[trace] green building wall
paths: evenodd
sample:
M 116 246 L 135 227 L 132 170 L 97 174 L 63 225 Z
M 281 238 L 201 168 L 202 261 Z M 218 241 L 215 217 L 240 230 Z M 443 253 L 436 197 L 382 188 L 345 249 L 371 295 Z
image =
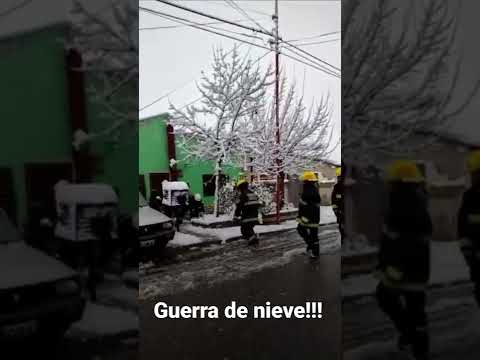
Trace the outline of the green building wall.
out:
M 148 197 L 151 189 L 150 187 L 149 174 L 154 173 L 169 173 L 169 163 L 167 145 L 166 122 L 167 114 L 161 114 L 159 115 L 143 119 L 139 122 L 139 174 L 144 175 L 146 192 Z M 177 145 L 176 149 L 177 159 L 177 166 L 181 173 L 180 180 L 189 183 L 193 193 L 199 193 L 202 197 L 206 205 L 213 205 L 214 196 L 205 196 L 203 189 L 203 175 L 212 175 L 214 172 L 214 163 L 211 161 L 204 161 L 192 159 L 185 160 L 185 154 L 181 147 Z M 224 173 L 231 179 L 238 177 L 240 169 L 230 166 L 224 168 Z
M 3 150 L 0 154 L 0 167 L 11 168 L 13 175 L 13 186 L 17 217 L 20 222 L 26 217 L 26 192 L 24 168 L 25 163 L 71 162 L 71 133 L 68 114 L 68 94 L 66 90 L 66 65 L 63 45 L 61 41 L 65 28 L 60 25 L 33 33 L 0 40 L 0 70 L 2 103 L 0 112 L 2 121 L 2 130 L 0 134 L 0 141 Z
M 12 170 L 15 208 L 18 223 L 23 224 L 26 219 L 27 209 L 26 181 L 24 168 L 27 163 L 51 164 L 56 163 L 72 163 L 72 133 L 69 106 L 66 56 L 64 42 L 68 29 L 67 24 L 54 24 L 44 28 L 0 39 L 0 68 L 2 105 L 0 111 L 2 122 L 0 141 L 4 150 L 0 154 L 0 168 L 8 168 Z M 132 185 L 137 182 L 138 164 L 138 139 L 137 124 L 133 123 L 122 130 L 117 142 L 111 142 L 108 137 L 95 142 L 92 146 L 93 152 L 103 157 L 103 171 L 95 176 L 95 180 L 108 183 L 118 187 L 121 197 L 121 208 L 128 211 L 135 211 L 138 206 L 137 188 Z M 115 119 L 103 117 L 104 111 L 90 99 L 87 103 L 87 122 L 90 133 L 107 128 Z M 129 89 L 135 97 L 138 89 Z

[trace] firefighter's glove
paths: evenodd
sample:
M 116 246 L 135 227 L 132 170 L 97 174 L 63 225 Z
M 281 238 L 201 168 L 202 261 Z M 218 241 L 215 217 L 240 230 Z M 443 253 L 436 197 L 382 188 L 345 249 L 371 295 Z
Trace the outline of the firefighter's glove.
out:
M 301 222 L 305 223 L 309 223 L 309 219 L 305 217 L 302 217 L 300 218 Z
M 395 281 L 400 281 L 403 277 L 403 273 L 396 268 L 391 266 L 388 266 L 386 269 L 386 273 L 387 277 Z

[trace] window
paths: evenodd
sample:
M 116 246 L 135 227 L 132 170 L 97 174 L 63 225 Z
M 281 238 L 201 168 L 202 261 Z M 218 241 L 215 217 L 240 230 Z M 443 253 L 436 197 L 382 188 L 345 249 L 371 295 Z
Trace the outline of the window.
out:
M 214 196 L 215 194 L 215 176 L 211 174 L 204 174 L 203 176 L 202 174 L 203 190 L 203 196 Z M 224 184 L 225 185 L 229 178 L 225 174 L 221 174 L 219 179 L 220 181 L 220 186 L 221 188 Z

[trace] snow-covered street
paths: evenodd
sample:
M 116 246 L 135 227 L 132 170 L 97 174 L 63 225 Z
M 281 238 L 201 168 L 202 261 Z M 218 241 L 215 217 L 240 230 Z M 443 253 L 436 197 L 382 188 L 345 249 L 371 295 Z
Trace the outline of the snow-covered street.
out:
M 320 234 L 324 254 L 314 261 L 304 255 L 304 243 L 295 231 L 288 231 L 278 235 L 263 236 L 257 249 L 248 248 L 243 240 L 192 250 L 181 255 L 183 259 L 155 268 L 143 268 L 140 283 L 140 319 L 142 326 L 142 345 L 140 349 L 142 359 L 228 359 L 233 360 L 256 359 L 307 359 L 320 348 L 323 359 L 339 359 L 341 320 L 339 282 L 340 270 L 339 235 L 335 226 L 325 226 Z M 313 301 L 323 301 L 323 318 L 319 320 L 291 319 L 286 322 L 273 319 L 252 319 L 234 320 L 221 318 L 217 319 L 156 319 L 153 313 L 154 302 L 162 301 L 172 305 L 214 305 L 221 308 L 231 301 L 244 305 L 263 304 L 267 301 L 277 304 L 292 305 Z
M 457 359 L 466 359 L 470 360 L 477 359 L 473 354 L 477 354 L 480 349 L 480 312 L 474 303 L 471 285 L 459 285 L 450 287 L 438 288 L 430 291 L 429 295 L 428 314 L 430 325 L 432 359 L 444 360 Z M 374 360 L 387 359 L 390 355 L 395 353 L 395 343 L 396 335 L 391 323 L 379 309 L 374 298 L 363 298 L 343 303 L 343 344 L 345 360 Z M 361 312 L 357 311 L 361 308 Z
M 221 245 L 214 245 L 197 249 L 178 255 L 176 261 L 156 267 L 151 264 L 144 265 L 140 269 L 140 284 L 139 295 L 140 299 L 149 299 L 155 297 L 168 295 L 197 288 L 210 286 L 230 280 L 241 279 L 253 273 L 260 272 L 266 269 L 284 266 L 298 256 L 303 256 L 305 249 L 304 243 L 294 229 L 281 234 L 261 236 L 261 242 L 258 248 L 248 248 L 243 240 Z M 336 225 L 322 227 L 319 234 L 321 241 L 321 252 L 325 254 L 337 252 L 340 248 L 340 240 Z

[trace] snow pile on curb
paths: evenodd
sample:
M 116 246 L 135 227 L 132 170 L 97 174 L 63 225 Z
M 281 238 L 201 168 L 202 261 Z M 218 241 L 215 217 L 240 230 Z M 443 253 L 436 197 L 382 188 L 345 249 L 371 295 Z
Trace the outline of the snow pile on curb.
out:
M 107 306 L 91 303 L 87 303 L 83 316 L 81 320 L 73 324 L 67 333 L 67 337 L 74 338 L 82 337 L 83 338 L 103 336 L 109 336 L 118 335 L 127 332 L 133 331 L 138 331 L 138 326 L 139 324 L 137 315 L 130 312 Z
M 431 248 L 431 276 L 430 285 L 440 285 L 463 281 L 468 281 L 470 277 L 469 272 L 459 248 L 457 242 L 433 242 Z M 365 296 L 374 294 L 378 281 L 371 274 L 348 277 L 342 281 L 342 296 L 346 297 Z
M 172 247 L 179 247 L 193 245 L 198 244 L 203 242 L 204 240 L 194 235 L 187 233 L 180 232 L 176 232 L 174 237 L 167 245 L 167 246 Z
M 183 246 L 193 245 L 216 240 L 224 243 L 230 240 L 241 237 L 240 226 L 227 227 L 223 228 L 205 228 L 186 224 L 181 227 L 180 234 L 176 234 L 174 239 L 168 243 L 168 246 L 176 247 Z M 288 220 L 280 224 L 260 225 L 255 226 L 255 231 L 259 234 L 266 234 L 272 232 L 293 230 L 297 228 L 297 224 L 296 220 Z M 331 206 L 322 206 L 320 224 L 324 225 L 329 224 L 336 223 L 336 218 Z

